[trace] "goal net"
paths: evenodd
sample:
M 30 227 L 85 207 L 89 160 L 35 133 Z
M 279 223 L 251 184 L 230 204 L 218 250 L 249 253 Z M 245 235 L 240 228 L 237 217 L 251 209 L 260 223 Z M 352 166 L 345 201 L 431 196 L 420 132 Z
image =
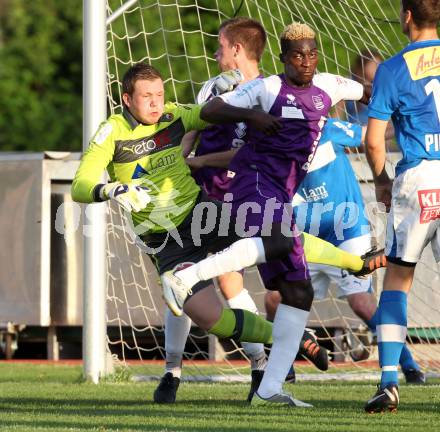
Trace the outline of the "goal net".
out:
M 278 58 L 279 50 L 278 36 L 286 25 L 294 21 L 305 21 L 318 32 L 320 56 L 319 70 L 362 79 L 364 62 L 355 70 L 355 58 L 362 54 L 364 59 L 387 58 L 403 47 L 406 42 L 398 23 L 398 0 L 336 0 L 138 0 L 107 27 L 108 103 L 111 114 L 121 112 L 121 79 L 127 68 L 135 62 L 147 61 L 160 70 L 164 77 L 167 99 L 190 104 L 205 81 L 219 72 L 214 57 L 217 44 L 217 28 L 223 20 L 236 16 L 253 17 L 263 23 L 268 35 L 267 47 L 261 62 L 261 70 L 266 76 L 283 70 Z M 111 206 L 107 233 L 108 247 L 108 294 L 107 299 L 108 345 L 115 358 L 126 365 L 138 359 L 139 366 L 129 366 L 146 377 L 162 374 L 164 355 L 164 305 L 156 271 L 149 259 L 137 245 L 125 219 L 117 208 Z M 324 376 L 340 371 L 345 378 L 370 377 L 372 360 L 377 360 L 377 350 L 361 322 L 350 310 L 345 300 L 338 299 L 331 293 L 327 300 L 315 301 L 309 325 L 316 330 L 321 342 L 329 349 L 333 367 Z M 439 271 L 430 250 L 426 250 L 422 260 L 417 268 L 414 288 L 409 298 L 409 346 L 415 357 L 428 372 L 437 373 L 439 366 L 440 310 Z M 193 326 L 186 348 L 183 374 L 212 379 L 226 379 L 233 374 L 236 379 L 246 379 L 248 366 L 242 353 L 241 348 L 230 341 L 219 341 Z M 374 196 L 369 169 L 363 154 L 351 153 L 351 158 L 370 212 L 370 217 L 378 243 L 383 245 L 385 217 L 374 205 Z M 254 268 L 245 274 L 245 283 L 263 315 L 264 289 Z M 305 378 L 315 371 L 302 362 L 296 369 Z M 121 0 L 108 0 L 108 15 L 125 3 Z M 388 161 L 392 167 L 400 156 L 389 151 Z M 376 292 L 380 290 L 383 274 L 378 274 L 374 281 Z M 220 360 L 218 364 L 200 360 Z M 343 107 L 337 115 L 345 116 Z

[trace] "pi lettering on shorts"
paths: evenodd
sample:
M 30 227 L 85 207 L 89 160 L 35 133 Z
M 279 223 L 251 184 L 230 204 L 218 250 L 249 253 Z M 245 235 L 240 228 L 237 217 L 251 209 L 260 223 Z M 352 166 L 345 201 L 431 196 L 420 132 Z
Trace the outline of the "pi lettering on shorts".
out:
M 427 223 L 436 219 L 440 219 L 440 189 L 431 189 L 429 190 L 418 190 L 418 196 L 419 204 L 421 209 L 420 218 L 420 223 Z

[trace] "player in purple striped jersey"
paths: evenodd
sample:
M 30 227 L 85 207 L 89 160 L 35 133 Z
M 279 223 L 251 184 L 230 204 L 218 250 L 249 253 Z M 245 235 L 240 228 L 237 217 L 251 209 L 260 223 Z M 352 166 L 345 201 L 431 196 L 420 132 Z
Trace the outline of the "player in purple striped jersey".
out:
M 265 375 L 253 402 L 258 403 L 272 402 L 286 404 L 290 406 L 306 406 L 281 390 L 284 379 L 297 352 L 313 300 L 313 289 L 310 282 L 302 244 L 298 235 L 290 231 L 292 218 L 290 202 L 299 184 L 304 177 L 311 162 L 330 107 L 340 100 L 349 99 L 367 101 L 367 97 L 361 84 L 330 74 L 314 75 L 319 59 L 314 31 L 307 25 L 294 23 L 286 28 L 281 37 L 281 60 L 284 64 L 285 73 L 250 82 L 235 91 L 214 99 L 203 108 L 201 115 L 211 123 L 244 120 L 248 122 L 249 134 L 248 143 L 239 150 L 232 163 L 233 180 L 229 191 L 233 193 L 232 210 L 237 219 L 235 230 L 238 235 L 240 227 L 255 237 L 238 240 L 227 249 L 181 271 L 165 273 L 162 278 L 165 300 L 176 310 L 191 291 L 191 287 L 201 280 L 258 263 L 259 269 L 267 288 L 280 290 L 282 301 L 275 317 L 273 331 L 273 345 Z M 262 112 L 269 113 L 272 117 L 258 115 Z M 312 263 L 314 257 L 308 257 Z
M 195 157 L 187 159 L 187 163 L 193 170 L 193 175 L 199 185 L 203 188 L 210 198 L 222 201 L 232 180 L 228 175 L 227 167 L 236 151 L 244 145 L 247 139 L 247 127 L 244 122 L 221 125 L 212 125 L 200 132 L 194 131 L 185 135 L 182 145 L 186 154 L 190 153 L 197 140 Z M 215 56 L 222 74 L 206 82 L 197 96 L 197 103 L 203 103 L 224 92 L 217 88 L 219 79 L 222 79 L 230 70 L 234 79 L 237 69 L 242 74 L 239 86 L 262 76 L 259 71 L 258 64 L 264 48 L 265 32 L 261 24 L 253 19 L 239 17 L 222 22 L 219 31 L 219 47 Z M 154 395 L 154 401 L 166 403 L 174 402 L 180 375 L 185 342 L 190 330 L 191 322 L 186 314 L 176 318 L 167 307 L 165 321 L 166 374 Z M 258 314 L 256 304 L 243 285 L 243 276 L 238 271 L 219 276 L 218 284 L 229 308 L 242 308 Z M 248 400 L 251 400 L 253 394 L 261 381 L 266 363 L 266 357 L 263 344 L 243 342 L 242 346 L 251 363 L 252 379 Z M 300 352 L 322 370 L 328 369 L 328 353 L 318 345 L 315 337 L 306 331 L 302 340 Z
M 225 156 L 228 163 L 234 153 L 245 143 L 247 130 L 244 122 L 219 125 L 211 125 L 202 131 L 193 131 L 186 134 L 182 143 L 186 154 L 190 153 L 196 141 L 197 145 L 194 158 L 187 158 L 188 165 L 192 168 L 194 177 L 210 198 L 222 201 L 231 181 L 227 174 L 227 169 L 218 165 L 224 165 Z M 244 83 L 260 77 L 259 64 L 266 42 L 266 32 L 259 22 L 249 18 L 237 17 L 223 22 L 219 29 L 218 48 L 214 56 L 222 73 L 231 71 L 233 79 L 240 70 L 240 82 Z M 165 335 L 166 367 L 165 374 L 154 395 L 154 401 L 160 403 L 173 403 L 175 399 L 181 372 L 184 347 L 190 330 L 191 320 L 186 314 L 177 317 L 167 308 L 165 315 Z M 258 309 L 247 290 L 243 288 L 243 277 L 238 271 L 219 276 L 218 283 L 227 304 L 231 309 L 242 308 L 258 314 Z M 267 361 L 263 344 L 242 342 L 242 346 L 251 363 L 253 386 L 258 388 Z M 207 81 L 198 94 L 197 101 L 200 105 L 210 99 L 223 90 L 217 88 L 219 79 L 223 79 L 224 74 Z M 218 152 L 226 152 L 219 157 Z

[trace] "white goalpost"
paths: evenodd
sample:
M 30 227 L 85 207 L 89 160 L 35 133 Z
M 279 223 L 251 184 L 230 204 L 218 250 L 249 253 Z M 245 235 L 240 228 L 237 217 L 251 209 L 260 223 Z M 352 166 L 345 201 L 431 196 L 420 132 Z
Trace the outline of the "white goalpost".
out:
M 280 72 L 278 37 L 284 27 L 293 21 L 305 21 L 317 30 L 320 55 L 319 70 L 352 77 L 354 58 L 363 51 L 365 59 L 374 58 L 376 52 L 387 59 L 407 43 L 398 26 L 399 4 L 398 0 L 335 0 L 84 0 L 84 148 L 100 122 L 110 114 L 122 111 L 121 80 L 125 71 L 135 62 L 146 61 L 159 69 L 164 77 L 167 100 L 192 104 L 198 91 L 206 80 L 219 72 L 213 55 L 217 46 L 217 28 L 223 20 L 236 16 L 247 16 L 260 20 L 268 34 L 267 47 L 261 63 L 262 72 L 266 75 Z M 97 235 L 86 239 L 84 293 L 84 375 L 95 382 L 111 371 L 110 354 L 116 364 L 129 365 L 131 371 L 147 376 L 162 375 L 164 355 L 164 305 L 156 271 L 150 260 L 138 246 L 122 213 L 118 208 L 104 204 L 94 204 L 95 210 L 89 223 L 95 224 Z M 329 299 L 315 302 L 309 325 L 316 329 L 321 342 L 329 349 L 334 368 L 319 377 L 332 380 L 334 371 L 342 371 L 345 378 L 371 377 L 371 360 L 377 360 L 377 352 L 361 323 L 349 309 L 346 301 L 331 295 Z M 440 294 L 436 287 L 440 286 L 439 269 L 428 249 L 417 268 L 415 285 L 409 300 L 409 346 L 415 357 L 430 374 L 437 374 L 440 367 Z M 247 364 L 233 361 L 245 358 L 240 347 L 229 341 L 220 342 L 193 327 L 185 353 L 184 373 L 206 380 L 247 379 Z M 367 204 L 375 201 L 370 172 L 363 154 L 353 152 L 350 156 Z M 245 275 L 245 284 L 262 312 L 264 290 L 256 270 L 251 268 Z M 371 219 L 378 244 L 383 244 L 384 215 L 376 214 L 376 208 L 371 206 Z M 392 168 L 399 157 L 390 151 L 387 161 Z M 207 370 L 199 360 L 220 360 Z M 299 377 L 304 379 L 309 366 L 298 366 Z M 382 273 L 375 277 L 375 288 L 380 290 Z
M 107 361 L 106 334 L 106 319 L 105 310 L 107 265 L 106 260 L 106 240 L 102 228 L 106 223 L 106 205 L 102 203 L 88 206 L 87 215 L 89 226 L 89 235 L 85 236 L 84 243 L 83 336 L 84 377 L 93 382 L 97 383 L 101 377 L 109 372 Z M 83 149 L 87 149 L 89 141 L 102 121 L 107 118 L 105 78 L 106 74 L 106 0 L 84 0 L 83 5 L 83 105 Z

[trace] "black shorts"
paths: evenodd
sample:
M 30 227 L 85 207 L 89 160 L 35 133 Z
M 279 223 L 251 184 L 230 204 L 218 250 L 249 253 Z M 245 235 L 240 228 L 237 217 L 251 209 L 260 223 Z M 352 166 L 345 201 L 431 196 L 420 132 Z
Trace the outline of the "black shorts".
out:
M 186 267 L 184 263 L 196 263 L 202 260 L 210 253 L 218 252 L 239 239 L 234 230 L 235 223 L 231 220 L 226 228 L 220 224 L 221 207 L 223 203 L 209 198 L 203 193 L 200 193 L 192 210 L 174 232 L 154 233 L 141 236 L 141 238 L 151 253 L 147 252 L 155 265 L 160 276 L 167 271 Z M 212 284 L 212 280 L 198 282 L 193 288 L 193 294 L 198 291 Z M 208 225 L 213 228 L 207 232 L 203 232 Z M 202 218 L 200 215 L 203 208 L 207 211 L 202 211 Z

